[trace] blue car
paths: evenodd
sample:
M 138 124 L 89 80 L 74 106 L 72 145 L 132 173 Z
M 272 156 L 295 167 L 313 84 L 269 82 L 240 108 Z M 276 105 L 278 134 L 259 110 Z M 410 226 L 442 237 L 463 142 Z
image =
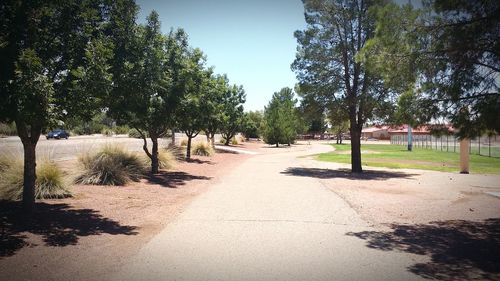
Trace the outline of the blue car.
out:
M 47 134 L 46 138 L 48 139 L 52 138 L 57 139 L 62 139 L 60 138 L 68 139 L 69 135 L 69 133 L 64 130 L 60 129 L 56 129 L 56 130 L 51 131 Z

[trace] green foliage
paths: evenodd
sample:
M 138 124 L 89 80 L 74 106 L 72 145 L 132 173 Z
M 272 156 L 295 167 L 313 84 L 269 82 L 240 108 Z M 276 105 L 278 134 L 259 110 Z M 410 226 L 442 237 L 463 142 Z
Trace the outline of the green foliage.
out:
M 274 144 L 278 145 L 279 143 L 288 144 L 289 145 L 295 141 L 296 133 L 296 122 L 295 104 L 296 102 L 293 91 L 289 88 L 282 88 L 279 92 L 275 92 L 271 100 L 265 109 L 264 116 L 263 129 L 264 141 L 269 144 Z
M 54 162 L 47 160 L 38 163 L 36 171 L 37 178 L 36 181 L 35 195 L 37 199 L 50 199 L 71 197 L 71 192 L 69 191 L 67 182 L 64 174 L 58 166 Z M 21 200 L 23 189 L 23 162 L 21 158 L 2 156 L 0 159 L 0 199 L 7 200 Z
M 352 147 L 352 172 L 362 172 L 361 162 L 360 141 L 362 127 L 369 120 L 377 117 L 380 109 L 388 107 L 393 101 L 392 93 L 385 90 L 379 74 L 367 67 L 365 63 L 356 60 L 358 53 L 375 31 L 375 15 L 369 12 L 370 8 L 385 3 L 385 0 L 373 1 L 350 1 L 344 0 L 337 1 L 304 0 L 306 30 L 294 32 L 299 45 L 292 69 L 296 72 L 301 94 L 310 96 L 310 100 L 324 108 L 334 105 L 343 107 L 349 118 Z
M 110 137 L 114 135 L 115 134 L 114 131 L 108 128 L 104 128 L 101 132 L 102 135 L 108 137 Z
M 194 144 L 192 150 L 192 154 L 202 156 L 209 156 L 213 155 L 214 151 L 210 145 L 209 143 L 203 142 L 198 142 Z
M 259 138 L 261 134 L 260 129 L 260 125 L 263 119 L 263 113 L 260 111 L 248 111 L 250 112 L 246 112 L 243 119 L 242 130 L 243 135 L 248 139 L 249 138 Z
M 122 125 L 124 126 L 117 126 L 112 129 L 117 133 L 115 134 L 128 134 L 130 130 L 130 128 L 126 125 Z
M 413 98 L 406 95 L 400 103 L 399 111 L 406 111 L 405 120 L 419 119 L 423 121 L 444 118 L 450 120 L 455 128 L 459 129 L 459 137 L 473 137 L 488 131 L 500 132 L 500 118 L 498 114 L 500 107 L 500 99 L 498 79 L 500 68 L 498 52 L 492 51 L 500 48 L 499 43 L 500 30 L 497 12 L 500 8 L 500 3 L 496 1 L 435 0 L 424 2 L 422 9 L 415 9 L 409 5 L 399 6 L 393 3 L 373 10 L 377 17 L 377 27 L 375 37 L 368 41 L 362 52 L 361 60 L 383 76 L 385 83 L 397 91 L 402 92 L 413 91 Z M 414 110 L 418 107 L 426 110 Z
M 154 11 L 148 16 L 146 26 L 137 26 L 133 20 L 134 16 L 130 19 L 126 19 L 121 23 L 129 28 L 129 33 L 120 33 L 113 36 L 114 43 L 119 49 L 113 60 L 111 71 L 116 78 L 108 100 L 109 106 L 109 114 L 121 124 L 126 124 L 142 132 L 147 132 L 153 143 L 151 151 L 145 145 L 145 153 L 152 159 L 151 172 L 156 173 L 158 169 L 158 139 L 166 135 L 167 129 L 174 124 L 174 113 L 186 90 L 185 83 L 187 47 L 187 37 L 183 30 L 172 31 L 166 36 L 161 33 L 159 15 Z
M 146 168 L 145 163 L 141 158 L 134 154 L 117 145 L 111 145 L 107 144 L 95 153 L 89 152 L 84 153 L 79 157 L 79 161 L 82 166 L 82 173 L 76 178 L 75 182 L 80 184 L 103 185 L 124 185 L 131 181 L 138 181 L 144 173 Z
M 228 87 L 224 93 L 222 97 L 221 103 L 222 109 L 220 116 L 221 119 L 220 130 L 222 136 L 226 141 L 225 145 L 229 145 L 229 140 L 233 138 L 242 125 L 244 116 L 243 104 L 246 98 L 245 93 L 242 86 L 233 85 Z

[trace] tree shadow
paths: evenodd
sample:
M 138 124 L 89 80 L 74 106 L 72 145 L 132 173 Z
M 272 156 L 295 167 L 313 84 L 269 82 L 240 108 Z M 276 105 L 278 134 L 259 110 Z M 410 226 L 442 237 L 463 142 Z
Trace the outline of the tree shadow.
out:
M 198 176 L 179 171 L 169 172 L 164 171 L 160 171 L 158 174 L 152 175 L 146 179 L 151 183 L 158 184 L 164 187 L 171 188 L 177 188 L 178 186 L 185 185 L 187 181 L 198 180 L 210 180 L 212 177 L 202 176 Z
M 218 147 L 216 147 L 215 150 L 217 153 L 228 154 L 239 154 L 239 152 L 232 150 L 228 150 Z
M 401 251 L 430 257 L 430 261 L 426 263 L 418 263 L 408 267 L 409 271 L 424 278 L 446 280 L 485 280 L 500 279 L 500 218 L 494 218 L 478 222 L 459 220 L 432 222 L 428 224 L 407 225 L 391 224 L 392 231 L 386 232 L 368 231 L 347 233 L 347 235 L 357 237 L 367 241 L 367 247 L 384 251 Z
M 61 246 L 76 245 L 80 237 L 94 235 L 108 234 L 115 235 L 136 235 L 136 226 L 124 226 L 113 220 L 101 216 L 98 211 L 90 209 L 73 209 L 69 204 L 58 204 L 36 203 L 35 211 L 30 217 L 26 217 L 22 212 L 21 202 L 4 201 L 0 201 L 0 258 L 14 255 L 16 252 L 24 247 L 32 247 L 37 245 L 29 243 L 27 234 L 29 233 L 41 236 L 44 243 L 48 246 Z
M 191 159 L 183 159 L 184 162 L 190 163 L 201 164 L 205 164 L 214 165 L 214 163 L 209 160 L 204 160 L 193 158 L 189 158 Z
M 284 171 L 280 173 L 283 174 L 292 176 L 311 177 L 323 179 L 343 178 L 353 180 L 385 180 L 393 178 L 410 178 L 417 175 L 408 173 L 396 171 L 385 171 L 373 170 L 363 171 L 363 173 L 353 173 L 348 169 L 327 169 L 315 168 L 293 167 L 289 167 Z

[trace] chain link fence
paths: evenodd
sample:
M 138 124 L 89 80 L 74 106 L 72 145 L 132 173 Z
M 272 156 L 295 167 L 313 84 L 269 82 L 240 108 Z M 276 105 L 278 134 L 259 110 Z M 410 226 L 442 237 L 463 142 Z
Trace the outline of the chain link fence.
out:
M 428 135 L 413 135 L 413 147 L 418 148 L 438 150 L 442 151 L 459 153 L 459 147 L 460 143 L 458 139 L 451 135 L 436 136 Z M 469 153 L 479 155 L 491 157 L 496 157 L 500 158 L 500 136 L 495 135 L 491 136 L 482 136 L 470 140 Z M 397 135 L 392 135 L 390 140 L 391 144 L 402 145 L 408 145 L 408 134 L 399 134 Z

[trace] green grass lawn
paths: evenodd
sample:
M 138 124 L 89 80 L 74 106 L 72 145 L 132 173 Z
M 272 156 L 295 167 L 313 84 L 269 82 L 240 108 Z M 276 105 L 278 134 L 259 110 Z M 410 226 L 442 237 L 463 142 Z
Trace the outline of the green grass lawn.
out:
M 395 145 L 373 144 L 362 144 L 361 148 L 362 152 L 362 165 L 367 166 L 394 168 L 408 168 L 440 171 L 455 172 L 459 172 L 459 153 L 445 152 L 428 149 L 418 148 L 414 148 L 412 152 L 407 151 L 405 146 Z M 476 155 L 470 155 L 470 173 L 496 174 L 500 174 L 500 158 L 496 158 Z M 335 145 L 333 145 L 336 150 L 332 152 L 317 155 L 317 160 L 351 164 L 350 148 L 350 144 Z

